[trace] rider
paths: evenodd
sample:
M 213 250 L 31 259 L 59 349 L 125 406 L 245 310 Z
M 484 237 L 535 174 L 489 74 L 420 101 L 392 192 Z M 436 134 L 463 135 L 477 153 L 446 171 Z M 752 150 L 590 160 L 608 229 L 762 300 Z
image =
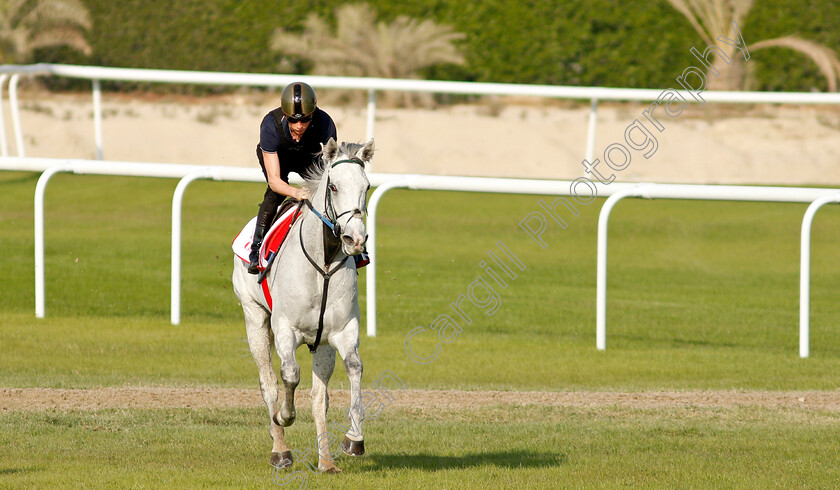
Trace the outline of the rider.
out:
M 259 271 L 259 250 L 266 232 L 279 205 L 286 196 L 299 200 L 309 199 L 307 190 L 289 185 L 288 178 L 290 172 L 302 174 L 315 162 L 322 143 L 326 144 L 330 138 L 337 140 L 336 126 L 330 116 L 317 106 L 316 94 L 310 85 L 302 82 L 294 82 L 285 87 L 281 95 L 281 105 L 267 114 L 263 119 L 260 128 L 260 141 L 256 149 L 258 160 L 268 184 L 258 215 L 249 260 L 248 272 L 256 275 Z

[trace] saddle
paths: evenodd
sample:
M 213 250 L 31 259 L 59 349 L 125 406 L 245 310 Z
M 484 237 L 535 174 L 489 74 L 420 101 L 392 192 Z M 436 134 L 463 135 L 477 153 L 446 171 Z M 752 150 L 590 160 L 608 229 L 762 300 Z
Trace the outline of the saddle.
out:
M 288 199 L 280 205 L 270 228 L 264 237 L 259 256 L 259 278 L 263 278 L 266 273 L 266 269 L 271 267 L 273 259 L 279 251 L 287 236 L 291 226 L 301 213 L 301 209 L 298 205 L 299 201 Z M 247 265 L 251 262 L 249 258 L 257 217 L 251 219 L 234 239 L 232 245 L 233 253 Z M 274 307 L 268 286 L 268 282 L 259 280 L 270 310 Z M 354 257 L 357 269 L 370 264 L 369 256 L 365 253 Z
M 279 206 L 273 222 L 265 236 L 260 249 L 259 260 L 259 270 L 263 271 L 269 266 L 269 262 L 272 256 L 277 254 L 285 239 L 292 224 L 301 213 L 297 205 L 299 201 L 286 200 Z M 257 217 L 254 217 L 247 223 L 234 240 L 232 244 L 233 253 L 247 264 L 250 263 L 249 256 Z

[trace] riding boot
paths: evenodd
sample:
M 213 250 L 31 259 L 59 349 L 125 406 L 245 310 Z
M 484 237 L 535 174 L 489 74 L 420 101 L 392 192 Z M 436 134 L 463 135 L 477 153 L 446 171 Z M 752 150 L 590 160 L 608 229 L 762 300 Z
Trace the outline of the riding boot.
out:
M 266 226 L 260 226 L 260 219 L 257 222 L 249 256 L 250 262 L 248 266 L 248 272 L 251 274 L 259 274 L 259 254 L 263 239 L 266 232 Z
M 249 257 L 250 262 L 248 266 L 248 272 L 251 274 L 259 274 L 259 254 L 263 239 L 267 231 L 276 212 L 278 203 L 282 200 L 282 197 L 272 191 L 269 187 L 265 192 L 264 200 L 260 207 L 258 214 Z

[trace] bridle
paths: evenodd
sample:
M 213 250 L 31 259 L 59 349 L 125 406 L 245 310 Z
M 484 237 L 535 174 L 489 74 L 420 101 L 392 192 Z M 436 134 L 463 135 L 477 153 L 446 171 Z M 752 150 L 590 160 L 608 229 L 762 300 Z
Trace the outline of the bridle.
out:
M 342 216 L 355 212 L 355 210 L 347 210 L 337 215 L 332 198 L 332 194 L 330 190 L 331 183 L 329 175 L 327 175 L 326 189 L 324 201 L 324 214 L 317 211 L 308 199 L 304 201 L 311 212 L 321 219 L 325 226 L 330 229 L 334 237 L 338 238 L 341 234 L 341 226 L 338 221 Z M 342 163 L 352 163 L 357 164 L 364 168 L 364 162 L 358 158 L 354 157 L 337 161 L 331 164 L 329 168 L 333 168 Z
M 301 248 L 306 258 L 323 277 L 324 281 L 318 327 L 315 342 L 308 345 L 310 352 L 314 354 L 320 342 L 323 329 L 323 323 L 327 300 L 329 281 L 332 275 L 339 270 L 350 256 L 346 257 L 331 270 L 331 265 L 341 249 L 340 245 L 331 258 L 326 260 L 323 268 L 312 258 L 306 250 L 303 239 L 303 226 L 301 226 L 299 235 Z M 303 201 L 307 206 L 323 223 L 325 227 L 330 229 L 334 237 L 338 238 L 341 234 L 341 226 L 338 221 L 344 215 L 355 212 L 355 208 L 337 214 L 332 200 L 330 186 L 331 182 L 329 173 L 327 176 L 324 209 L 324 214 L 317 211 L 308 199 Z M 330 165 L 331 169 L 342 163 L 352 163 L 357 164 L 364 168 L 364 163 L 360 158 L 353 157 L 334 162 Z

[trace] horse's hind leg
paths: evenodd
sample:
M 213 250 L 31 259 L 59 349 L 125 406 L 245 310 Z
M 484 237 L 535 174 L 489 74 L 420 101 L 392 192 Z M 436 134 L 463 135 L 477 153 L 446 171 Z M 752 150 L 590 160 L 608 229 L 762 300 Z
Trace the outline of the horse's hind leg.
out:
M 327 387 L 335 365 L 335 349 L 327 343 L 318 346 L 313 358 L 313 384 L 311 394 L 312 411 L 316 429 L 319 458 L 319 470 L 329 473 L 336 473 L 341 471 L 333 462 L 334 456 L 330 450 L 330 445 L 332 437 L 327 428 L 327 415 L 329 404 L 329 396 Z
M 259 305 L 247 305 L 243 303 L 243 309 L 245 314 L 247 335 L 250 349 L 259 371 L 260 390 L 269 412 L 270 424 L 270 432 L 273 442 L 270 463 L 277 467 L 286 467 L 291 465 L 293 461 L 292 455 L 285 441 L 284 427 L 274 422 L 274 414 L 278 411 L 279 399 L 279 388 L 277 378 L 272 367 L 271 354 L 272 343 L 269 314 Z

